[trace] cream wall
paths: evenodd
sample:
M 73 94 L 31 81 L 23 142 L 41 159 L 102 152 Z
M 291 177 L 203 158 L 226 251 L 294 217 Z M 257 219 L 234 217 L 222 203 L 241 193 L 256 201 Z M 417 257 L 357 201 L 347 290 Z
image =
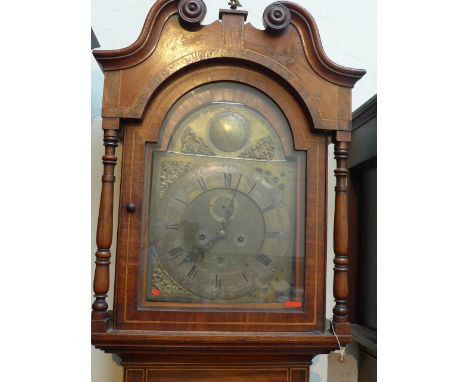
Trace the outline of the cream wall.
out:
M 364 68 L 368 71 L 365 77 L 359 81 L 353 91 L 353 111 L 376 93 L 376 28 L 375 19 L 376 7 L 375 0 L 323 0 L 307 1 L 295 0 L 313 14 L 319 28 L 324 48 L 328 56 L 338 64 L 358 68 Z M 102 49 L 115 49 L 129 46 L 138 36 L 146 16 L 155 0 L 92 0 L 92 25 Z M 103 154 L 101 121 L 100 114 L 103 80 L 103 76 L 95 60 L 91 57 L 92 105 L 91 128 L 91 143 L 92 167 L 91 212 L 92 226 L 91 239 L 92 247 L 91 260 L 93 274 L 94 268 L 95 237 L 99 205 L 102 167 L 101 158 Z M 122 369 L 111 356 L 93 348 L 92 353 L 92 382 L 121 382 L 123 377 Z M 331 318 L 333 305 L 332 291 L 333 267 L 332 263 L 333 255 L 332 240 L 334 204 L 333 193 L 330 193 L 328 203 L 328 238 L 327 259 L 328 265 L 326 298 L 327 302 L 326 316 Z M 262 28 L 261 18 L 264 9 L 272 0 L 264 1 L 245 0 L 241 2 L 249 12 L 248 21 L 258 28 Z M 311 371 L 311 382 L 327 382 L 327 355 L 315 357 Z M 217 19 L 218 9 L 227 6 L 227 1 L 204 0 L 208 9 L 204 24 L 210 23 Z M 120 180 L 121 147 L 116 151 L 119 160 L 115 170 L 116 176 L 114 216 L 116 222 Z M 116 228 L 115 224 L 111 264 L 111 288 L 108 299 L 109 305 L 113 304 L 114 263 Z M 334 164 L 332 146 L 329 155 L 329 191 L 334 189 Z M 346 350 L 353 354 L 357 354 L 352 348 Z

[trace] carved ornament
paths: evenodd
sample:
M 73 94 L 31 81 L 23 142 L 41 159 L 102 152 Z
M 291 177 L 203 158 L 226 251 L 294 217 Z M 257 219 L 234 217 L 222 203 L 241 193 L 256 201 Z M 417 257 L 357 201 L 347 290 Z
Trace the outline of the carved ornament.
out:
M 196 133 L 194 132 L 192 128 L 188 127 L 183 133 L 181 140 L 182 145 L 181 148 L 181 152 L 190 154 L 203 155 L 214 155 L 215 153 L 204 141 L 202 138 L 198 137 Z
M 251 146 L 244 151 L 239 155 L 242 158 L 247 158 L 261 160 L 271 160 L 273 157 L 275 149 L 275 145 L 273 140 L 270 136 L 260 138 L 255 145 Z

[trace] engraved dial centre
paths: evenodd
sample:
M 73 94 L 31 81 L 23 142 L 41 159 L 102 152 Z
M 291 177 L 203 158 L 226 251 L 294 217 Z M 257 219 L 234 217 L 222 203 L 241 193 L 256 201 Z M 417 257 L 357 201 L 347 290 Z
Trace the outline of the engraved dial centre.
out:
M 203 256 L 197 257 L 197 266 L 209 272 L 235 272 L 240 271 L 251 262 L 254 255 L 260 252 L 265 238 L 266 227 L 263 215 L 258 205 L 248 196 L 238 190 L 233 201 L 233 189 L 216 188 L 203 193 L 193 200 L 187 207 L 182 218 L 183 241 L 187 249 L 197 245 L 197 235 L 200 231 L 207 232 L 207 245 L 205 243 Z M 242 233 L 248 231 L 257 233 L 244 245 L 246 235 Z

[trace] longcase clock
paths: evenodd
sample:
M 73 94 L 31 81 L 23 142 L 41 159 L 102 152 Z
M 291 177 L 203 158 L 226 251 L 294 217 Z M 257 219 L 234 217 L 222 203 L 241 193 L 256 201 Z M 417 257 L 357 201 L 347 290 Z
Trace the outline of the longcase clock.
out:
M 342 345 L 351 341 L 347 302 L 347 172 L 345 164 L 350 140 L 351 88 L 366 72 L 335 65 L 324 53 L 314 19 L 301 7 L 291 2 L 276 2 L 264 9 L 264 31 L 246 23 L 247 11 L 237 9 L 239 2 L 231 1 L 231 9 L 220 9 L 218 21 L 201 26 L 207 8 L 201 0 L 160 0 L 151 8 L 137 42 L 121 50 L 92 52 L 105 73 L 102 115 L 105 149 L 94 283 L 95 301 L 92 308 L 92 343 L 99 349 L 119 355 L 127 382 L 213 381 L 286 382 L 308 382 L 311 357 L 337 348 L 337 338 L 330 332 L 325 318 L 327 158 L 328 144 L 333 140 L 337 162 L 334 243 L 335 250 L 333 287 L 335 300 L 333 325 Z M 117 243 L 114 308 L 110 311 L 106 299 L 109 288 L 110 247 L 112 242 L 115 150 L 120 141 L 123 146 Z

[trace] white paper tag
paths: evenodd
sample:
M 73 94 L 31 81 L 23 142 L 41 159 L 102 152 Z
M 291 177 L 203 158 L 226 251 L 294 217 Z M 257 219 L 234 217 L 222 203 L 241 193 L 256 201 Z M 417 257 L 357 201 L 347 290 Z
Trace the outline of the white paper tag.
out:
M 355 358 L 347 354 L 342 358 L 340 353 L 333 352 L 328 355 L 328 382 L 358 382 L 358 377 L 357 362 Z

